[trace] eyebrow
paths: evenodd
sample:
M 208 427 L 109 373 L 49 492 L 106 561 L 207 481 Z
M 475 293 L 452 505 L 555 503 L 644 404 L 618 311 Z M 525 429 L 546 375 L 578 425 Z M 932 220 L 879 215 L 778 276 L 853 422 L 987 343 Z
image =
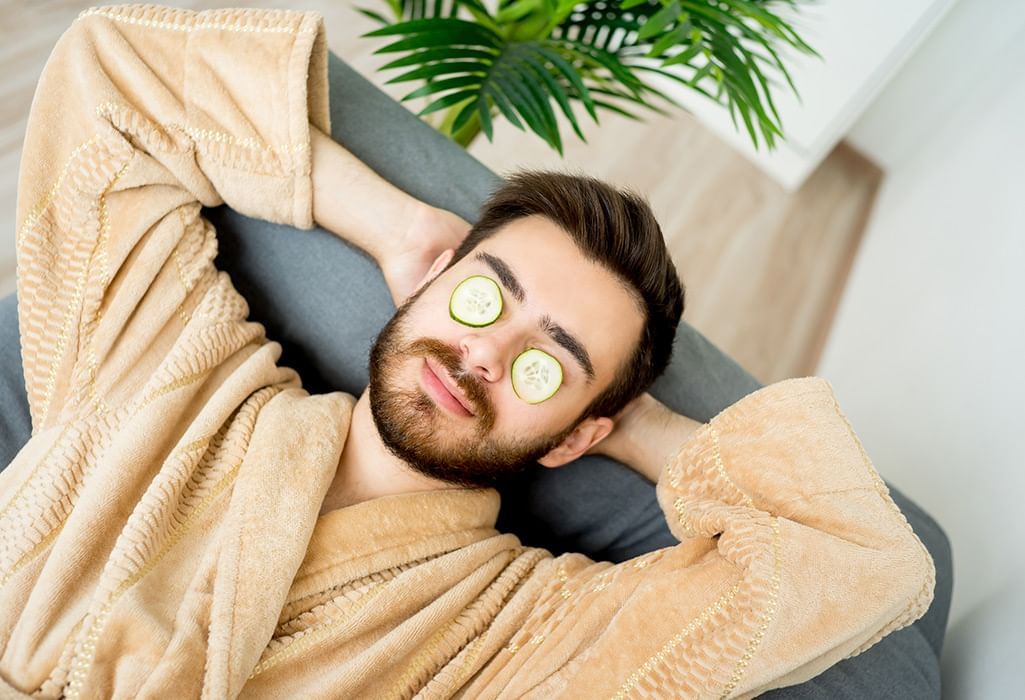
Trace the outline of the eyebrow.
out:
M 582 343 L 568 331 L 545 314 L 540 319 L 539 328 L 546 333 L 558 344 L 571 354 L 587 377 L 588 384 L 595 379 L 595 372 L 589 355 Z M 494 272 L 508 292 L 521 304 L 526 298 L 525 292 L 512 270 L 502 259 L 488 253 L 481 251 L 476 254 L 477 259 L 487 264 Z

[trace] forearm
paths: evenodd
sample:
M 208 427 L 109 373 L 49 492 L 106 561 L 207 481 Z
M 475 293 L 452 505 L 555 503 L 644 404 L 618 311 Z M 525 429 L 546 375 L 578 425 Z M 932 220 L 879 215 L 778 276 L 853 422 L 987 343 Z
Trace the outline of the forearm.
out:
M 313 198 L 313 216 L 317 224 L 368 252 L 380 265 L 407 232 L 418 210 L 427 205 L 388 182 L 346 149 L 323 132 L 311 125 L 311 138 L 314 193 Z
M 627 465 L 656 484 L 663 468 L 670 458 L 677 454 L 682 446 L 703 423 L 677 413 L 646 393 L 640 399 L 640 403 L 618 422 L 614 434 L 603 444 L 603 453 Z

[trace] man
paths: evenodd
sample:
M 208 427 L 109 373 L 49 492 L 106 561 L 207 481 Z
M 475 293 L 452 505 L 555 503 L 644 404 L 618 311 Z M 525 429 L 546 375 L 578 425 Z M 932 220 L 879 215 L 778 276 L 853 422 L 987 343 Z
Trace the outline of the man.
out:
M 517 175 L 490 199 L 481 219 L 460 246 L 442 251 L 379 337 L 370 356 L 371 388 L 356 404 L 347 447 L 323 510 L 402 490 L 488 486 L 536 461 L 551 468 L 563 465 L 599 445 L 613 430 L 613 417 L 666 367 L 683 305 L 683 291 L 654 217 L 645 202 L 587 177 L 526 171 Z M 404 197 L 375 176 L 333 141 L 315 129 L 313 139 L 316 218 L 320 201 L 333 231 L 375 231 L 373 227 L 335 220 L 336 212 L 356 209 L 353 198 L 340 196 L 354 172 L 376 187 L 375 201 Z M 557 367 L 561 378 L 551 397 L 530 404 L 518 395 L 512 370 L 518 357 L 538 350 Z M 488 280 L 487 288 L 502 307 L 488 323 L 467 326 L 450 307 L 460 282 L 473 277 Z M 698 423 L 679 415 L 666 454 L 641 463 L 654 470 Z M 439 226 L 418 222 L 425 234 L 411 237 L 435 249 Z M 368 250 L 380 251 L 389 233 L 380 229 L 379 241 L 365 234 L 360 241 Z M 387 277 L 397 278 L 391 254 L 378 253 Z M 631 406 L 649 408 L 655 402 L 649 396 Z M 623 319 L 615 332 L 606 324 L 609 318 Z M 602 450 L 615 449 L 615 437 L 600 445 Z M 466 229 L 454 220 L 449 228 L 461 234 Z M 573 285 L 566 285 L 566 270 L 573 270 Z
M 319 16 L 280 10 L 185 11 L 148 5 L 90 10 L 60 39 L 40 81 L 26 135 L 18 207 L 19 327 L 34 435 L 0 477 L 0 677 L 9 693 L 77 697 L 599 697 L 749 696 L 808 678 L 922 616 L 932 596 L 933 563 L 891 499 L 822 379 L 787 380 L 755 392 L 703 425 L 669 411 L 642 392 L 664 366 L 684 300 L 650 213 L 638 200 L 587 178 L 525 173 L 494 194 L 464 242 L 465 222 L 423 208 L 353 164 L 343 149 L 327 139 L 326 45 Z M 316 222 L 360 244 L 378 260 L 401 307 L 373 347 L 370 389 L 357 399 L 339 392 L 310 396 L 293 370 L 276 365 L 281 345 L 268 340 L 225 274 L 213 268 L 217 237 L 199 207 L 223 202 L 247 214 L 308 229 Z M 657 480 L 659 501 L 680 544 L 617 565 L 531 548 L 493 529 L 499 497 L 487 483 L 534 460 L 553 468 L 600 449 Z

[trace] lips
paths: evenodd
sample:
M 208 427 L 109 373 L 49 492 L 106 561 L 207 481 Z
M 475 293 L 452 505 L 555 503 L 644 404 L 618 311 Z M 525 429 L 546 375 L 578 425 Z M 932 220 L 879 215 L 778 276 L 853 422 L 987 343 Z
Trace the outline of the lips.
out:
M 430 373 L 436 379 L 443 389 L 471 415 L 474 415 L 474 410 L 472 405 L 444 368 L 429 358 L 425 358 L 427 369 Z

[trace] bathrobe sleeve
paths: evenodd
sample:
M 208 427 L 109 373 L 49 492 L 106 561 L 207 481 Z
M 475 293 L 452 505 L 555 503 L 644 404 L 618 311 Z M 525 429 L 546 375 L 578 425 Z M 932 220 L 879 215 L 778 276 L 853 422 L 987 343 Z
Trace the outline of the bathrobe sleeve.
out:
M 248 216 L 312 229 L 311 124 L 329 133 L 327 55 L 322 19 L 318 13 L 272 9 L 183 10 L 145 4 L 88 9 L 59 39 L 42 72 L 27 123 L 20 173 L 17 213 L 17 288 L 23 361 L 33 437 L 0 478 L 0 697 L 18 690 L 42 697 L 169 697 L 235 697 L 273 632 L 280 607 L 303 556 L 347 430 L 348 398 L 304 396 L 295 370 L 276 366 L 281 346 L 269 340 L 224 271 L 214 268 L 218 240 L 200 208 L 224 203 Z
M 234 309 L 196 308 L 212 284 L 226 284 L 226 273 L 215 271 L 216 239 L 212 226 L 200 216 L 200 207 L 227 204 L 245 215 L 306 229 L 313 228 L 310 123 L 329 132 L 327 54 L 321 17 L 317 13 L 280 10 L 187 10 L 138 5 L 94 8 L 83 13 L 59 40 L 42 73 L 31 109 L 22 155 L 17 208 L 17 288 L 23 363 L 34 434 L 89 412 L 103 412 L 135 400 L 193 316 L 245 319 L 248 310 L 240 296 Z
M 699 428 L 662 469 L 656 488 L 658 501 L 679 544 L 615 565 L 572 553 L 549 560 L 548 584 L 520 631 L 493 663 L 502 670 L 484 672 L 491 685 L 511 697 L 697 698 L 750 697 L 771 689 L 803 682 L 923 616 L 932 599 L 936 575 L 932 559 L 891 497 L 838 404 L 830 384 L 820 377 L 785 380 L 751 393 Z

